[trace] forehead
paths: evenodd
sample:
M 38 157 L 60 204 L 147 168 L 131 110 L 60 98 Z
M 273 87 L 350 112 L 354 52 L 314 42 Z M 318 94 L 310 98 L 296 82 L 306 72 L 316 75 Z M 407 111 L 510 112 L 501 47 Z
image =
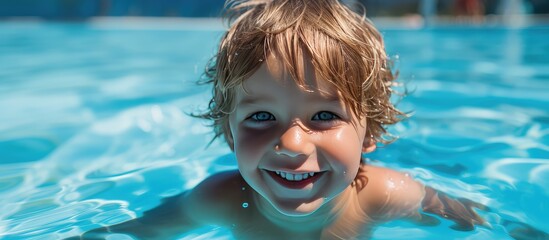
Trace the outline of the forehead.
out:
M 284 88 L 290 92 L 299 92 L 308 95 L 318 95 L 328 99 L 340 98 L 340 93 L 333 84 L 325 80 L 318 74 L 313 65 L 311 59 L 307 54 L 297 57 L 296 64 L 293 65 L 278 55 L 274 54 L 270 54 L 266 57 L 266 61 L 247 79 L 242 84 L 243 91 L 253 94 L 250 90 L 262 89 L 268 92 L 280 88 Z

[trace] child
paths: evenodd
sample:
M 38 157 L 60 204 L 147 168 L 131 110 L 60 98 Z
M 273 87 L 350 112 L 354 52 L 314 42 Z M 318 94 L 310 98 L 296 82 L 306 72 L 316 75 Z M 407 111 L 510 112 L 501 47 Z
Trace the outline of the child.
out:
M 163 205 L 144 214 L 142 218 L 87 233 L 84 238 L 100 237 L 98 233 L 106 231 L 132 234 L 139 238 L 166 239 L 200 226 L 213 224 L 230 228 L 236 239 L 344 239 L 367 238 L 375 224 L 393 219 L 433 220 L 421 214 L 420 210 L 451 218 L 461 226 L 469 229 L 483 220 L 473 211 L 471 202 L 453 200 L 415 181 L 406 174 L 380 167 L 371 166 L 362 160 L 362 155 L 375 151 L 377 143 L 387 143 L 385 126 L 399 122 L 405 115 L 391 104 L 390 99 L 394 77 L 391 72 L 380 34 L 368 20 L 354 13 L 336 0 L 273 0 L 269 1 L 235 1 L 228 4 L 232 25 L 221 41 L 218 53 L 207 72 L 209 82 L 213 84 L 213 98 L 209 105 L 209 112 L 201 116 L 213 120 L 216 137 L 223 136 L 237 157 L 238 171 L 222 172 L 209 177 L 192 190 L 166 200 Z

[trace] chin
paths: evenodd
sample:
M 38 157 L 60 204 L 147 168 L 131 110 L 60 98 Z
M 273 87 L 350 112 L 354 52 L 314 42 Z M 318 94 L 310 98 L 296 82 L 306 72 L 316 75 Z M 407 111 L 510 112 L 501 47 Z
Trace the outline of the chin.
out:
M 305 203 L 287 203 L 275 204 L 271 203 L 276 210 L 277 210 L 282 214 L 293 217 L 304 217 L 312 214 L 317 211 L 320 207 L 324 205 L 325 201 L 322 197 L 311 202 Z

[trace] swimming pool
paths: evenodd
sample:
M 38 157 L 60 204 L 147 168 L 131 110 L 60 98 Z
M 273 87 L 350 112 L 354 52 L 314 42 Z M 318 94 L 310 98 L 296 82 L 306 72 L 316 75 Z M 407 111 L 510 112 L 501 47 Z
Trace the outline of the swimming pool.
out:
M 205 123 L 186 115 L 205 108 L 209 93 L 208 87 L 194 85 L 221 35 L 219 29 L 133 24 L 114 25 L 91 23 L 66 24 L 54 23 L 0 23 L 0 239 L 55 239 L 72 236 L 98 226 L 115 224 L 135 217 L 160 203 L 160 199 L 180 193 L 215 172 L 237 168 L 230 150 L 220 141 L 206 148 L 212 135 Z M 523 223 L 542 231 L 549 232 L 549 115 L 549 26 L 535 26 L 522 29 L 509 29 L 501 27 L 451 27 L 426 29 L 382 29 L 388 49 L 411 93 L 400 104 L 402 109 L 415 111 L 412 118 L 390 129 L 401 139 L 367 156 L 376 164 L 410 172 L 418 180 L 455 196 L 468 198 L 489 206 L 492 211 L 480 213 L 492 224 L 492 229 L 480 227 L 470 232 L 461 232 L 450 229 L 452 223 L 445 220 L 437 227 L 418 227 L 405 222 L 395 221 L 379 226 L 372 239 L 440 239 L 441 235 L 455 239 L 511 239 L 508 232 Z M 227 229 L 208 227 L 183 235 L 180 239 L 232 239 Z M 534 232 L 526 232 L 522 236 L 534 236 Z

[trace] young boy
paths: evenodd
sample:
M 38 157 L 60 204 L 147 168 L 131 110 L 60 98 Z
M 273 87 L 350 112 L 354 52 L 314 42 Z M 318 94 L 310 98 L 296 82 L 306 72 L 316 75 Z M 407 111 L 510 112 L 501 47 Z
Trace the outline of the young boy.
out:
M 406 174 L 366 164 L 361 155 L 374 151 L 378 142 L 386 142 L 384 126 L 396 123 L 406 116 L 394 107 L 390 101 L 394 77 L 391 72 L 380 34 L 368 20 L 356 14 L 335 0 L 274 0 L 270 1 L 237 1 L 228 3 L 231 27 L 222 39 L 218 52 L 206 74 L 213 85 L 213 98 L 209 105 L 209 112 L 201 116 L 213 120 L 217 136 L 223 136 L 235 154 L 238 162 L 238 171 L 222 172 L 209 177 L 192 190 L 166 200 L 163 205 L 144 214 L 142 218 L 87 233 L 84 238 L 100 237 L 100 231 L 128 233 L 140 238 L 167 239 L 203 225 L 217 225 L 230 228 L 236 239 L 344 239 L 367 238 L 376 223 L 403 218 L 419 221 L 433 219 L 421 214 L 421 210 L 453 219 L 462 227 L 469 229 L 483 220 L 473 211 L 471 202 L 453 200 L 415 181 Z

